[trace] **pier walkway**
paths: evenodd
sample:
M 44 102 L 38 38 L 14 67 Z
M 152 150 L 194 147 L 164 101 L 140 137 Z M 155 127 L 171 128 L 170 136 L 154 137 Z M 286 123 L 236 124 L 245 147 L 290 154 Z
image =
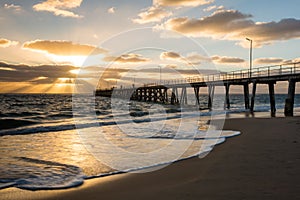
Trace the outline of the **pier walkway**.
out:
M 196 103 L 200 105 L 199 95 L 201 86 L 208 88 L 208 99 L 207 101 L 208 109 L 212 108 L 213 99 L 216 87 L 220 86 L 225 87 L 225 97 L 224 108 L 230 109 L 230 86 L 235 85 L 239 85 L 243 87 L 244 95 L 245 108 L 253 112 L 254 110 L 256 90 L 257 84 L 264 84 L 268 85 L 268 91 L 270 98 L 270 107 L 271 115 L 275 116 L 276 111 L 275 100 L 275 94 L 274 85 L 278 82 L 284 81 L 288 82 L 287 97 L 285 101 L 285 107 L 284 112 L 286 116 L 293 116 L 294 103 L 296 83 L 300 81 L 300 62 L 292 63 L 279 65 L 255 68 L 250 72 L 250 70 L 242 70 L 225 73 L 223 72 L 216 74 L 189 77 L 184 79 L 168 80 L 164 80 L 159 83 L 144 84 L 144 86 L 135 88 L 131 88 L 113 89 L 113 97 L 121 98 L 125 98 L 133 100 L 159 103 L 180 104 L 187 104 L 187 88 L 193 88 L 196 99 Z M 249 93 L 249 87 L 250 83 L 252 87 L 251 100 Z M 96 95 L 101 95 L 101 90 L 97 90 Z

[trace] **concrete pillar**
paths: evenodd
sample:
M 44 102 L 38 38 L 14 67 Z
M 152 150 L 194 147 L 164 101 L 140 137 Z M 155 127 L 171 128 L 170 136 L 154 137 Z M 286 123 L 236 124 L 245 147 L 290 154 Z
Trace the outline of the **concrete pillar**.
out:
M 274 87 L 274 83 L 268 83 L 269 89 L 270 104 L 271 110 L 271 116 L 274 117 L 275 117 L 276 112 L 275 97 Z
M 186 87 L 182 87 L 181 96 L 180 100 L 180 104 L 185 105 L 187 104 L 187 96 Z
M 169 88 L 164 88 L 166 89 L 162 89 L 164 90 L 163 95 L 163 102 L 166 103 L 169 101 L 168 98 L 168 91 L 167 93 L 168 89 Z
M 288 95 L 285 101 L 285 108 L 284 110 L 285 116 L 293 116 L 294 101 L 295 95 L 295 90 L 296 82 L 293 80 L 289 80 L 288 93 Z
M 208 109 L 211 110 L 212 108 L 214 94 L 215 86 L 213 85 L 208 85 Z
M 225 96 L 224 109 L 230 109 L 230 95 L 229 97 L 230 84 L 225 84 Z
M 200 88 L 198 87 L 194 87 L 194 91 L 196 99 L 196 105 L 200 105 L 199 94 L 199 92 Z
M 253 112 L 254 110 L 255 99 L 256 91 L 256 87 L 257 83 L 255 82 L 253 82 L 252 94 L 251 98 L 251 102 L 250 111 Z
M 175 87 L 173 87 L 172 90 L 171 100 L 171 104 L 174 105 L 176 101 L 176 97 L 177 98 L 175 94 Z
M 249 109 L 250 105 L 249 107 L 249 86 L 247 82 L 243 87 L 244 87 L 244 97 L 245 105 L 245 109 Z

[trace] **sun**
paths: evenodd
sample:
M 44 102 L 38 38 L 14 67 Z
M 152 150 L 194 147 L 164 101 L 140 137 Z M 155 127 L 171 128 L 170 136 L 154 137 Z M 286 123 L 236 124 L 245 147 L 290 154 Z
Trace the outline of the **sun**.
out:
M 54 62 L 61 63 L 68 63 L 78 67 L 82 66 L 87 58 L 87 56 L 61 56 L 53 55 L 49 55 L 49 56 Z
M 68 71 L 73 74 L 78 75 L 80 71 L 80 69 L 75 69 Z

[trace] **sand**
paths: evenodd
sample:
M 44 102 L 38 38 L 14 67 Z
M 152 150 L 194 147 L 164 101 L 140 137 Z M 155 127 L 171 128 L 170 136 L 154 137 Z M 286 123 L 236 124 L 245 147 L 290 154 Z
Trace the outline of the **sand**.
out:
M 160 170 L 149 173 L 137 174 L 121 174 L 103 178 L 88 180 L 80 187 L 64 190 L 40 191 L 32 192 L 13 188 L 5 189 L 0 191 L 0 199 L 46 199 L 50 200 L 59 199 L 63 200 L 90 199 L 156 199 L 207 199 L 211 200 L 218 199 L 290 199 L 298 199 L 300 195 L 300 153 L 299 149 L 300 139 L 300 117 L 294 117 L 292 118 L 283 118 L 261 119 L 254 118 L 238 119 L 232 119 L 226 120 L 224 129 L 238 130 L 242 132 L 242 135 L 228 139 L 224 144 L 216 146 L 212 152 L 202 159 L 194 158 L 174 163 L 167 167 Z

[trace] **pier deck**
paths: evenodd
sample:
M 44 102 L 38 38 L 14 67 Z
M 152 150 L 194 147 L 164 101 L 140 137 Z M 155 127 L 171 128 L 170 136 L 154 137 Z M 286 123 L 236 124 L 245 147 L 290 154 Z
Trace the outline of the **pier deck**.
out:
M 214 74 L 196 77 L 190 77 L 185 79 L 167 80 L 160 81 L 160 83 L 144 84 L 144 86 L 135 88 L 125 88 L 119 89 L 115 88 L 110 92 L 113 93 L 113 97 L 130 99 L 133 100 L 159 103 L 180 104 L 187 104 L 187 88 L 193 88 L 196 99 L 196 103 L 200 105 L 199 96 L 200 87 L 208 87 L 208 109 L 212 108 L 213 99 L 215 87 L 220 86 L 225 87 L 225 97 L 224 108 L 230 109 L 230 103 L 229 94 L 231 85 L 242 85 L 244 93 L 245 109 L 248 109 L 253 112 L 255 102 L 256 88 L 257 84 L 267 84 L 269 89 L 271 115 L 275 116 L 276 111 L 275 100 L 275 94 L 274 85 L 278 82 L 283 81 L 287 81 L 288 83 L 287 97 L 285 103 L 285 116 L 293 116 L 294 101 L 295 93 L 296 83 L 300 81 L 300 62 L 296 63 L 292 63 L 258 68 L 254 68 L 251 72 L 248 70 L 242 70 L 225 73 Z M 250 100 L 249 89 L 249 85 L 252 84 L 252 94 Z M 96 93 L 101 96 L 101 90 L 97 90 Z M 105 94 L 108 94 L 107 89 Z

